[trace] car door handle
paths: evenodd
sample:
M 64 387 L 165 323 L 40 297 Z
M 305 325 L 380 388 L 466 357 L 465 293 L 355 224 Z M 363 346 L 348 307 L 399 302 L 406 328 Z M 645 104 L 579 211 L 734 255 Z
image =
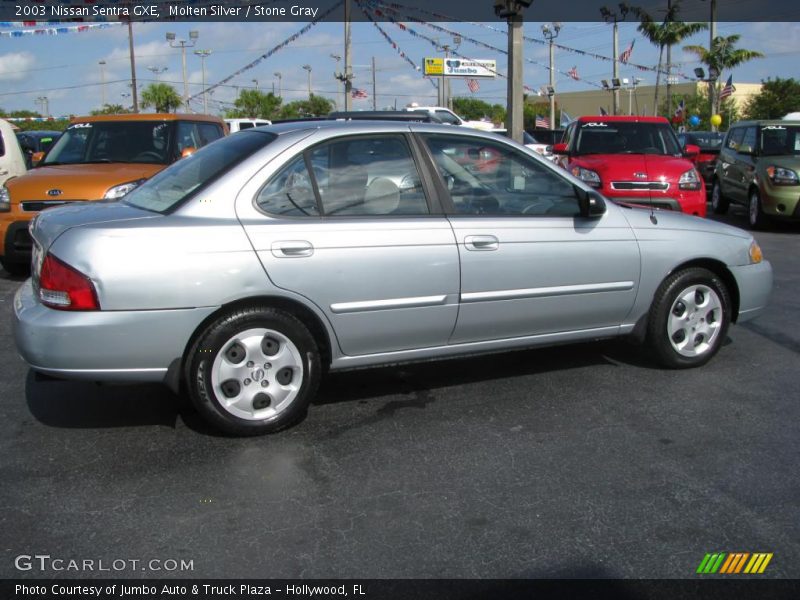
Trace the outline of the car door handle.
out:
M 284 241 L 272 242 L 271 249 L 273 255 L 278 258 L 307 257 L 313 255 L 314 250 L 313 246 L 310 242 L 301 240 L 299 241 Z
M 464 237 L 464 243 L 467 250 L 476 251 L 491 251 L 499 249 L 499 242 L 498 238 L 492 235 L 472 235 Z

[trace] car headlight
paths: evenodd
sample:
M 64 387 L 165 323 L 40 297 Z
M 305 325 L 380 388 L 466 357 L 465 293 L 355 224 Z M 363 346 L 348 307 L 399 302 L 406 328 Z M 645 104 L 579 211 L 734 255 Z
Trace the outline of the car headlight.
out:
M 750 260 L 752 264 L 757 264 L 763 261 L 763 254 L 760 247 L 757 242 L 753 240 L 750 245 L 749 250 L 749 254 Z
M 694 168 L 683 173 L 679 179 L 678 184 L 679 189 L 684 190 L 690 190 L 695 191 L 701 189 L 701 180 L 697 171 Z
M 134 181 L 125 183 L 109 188 L 105 193 L 103 199 L 117 199 L 121 198 L 144 182 L 144 179 Z
M 591 186 L 597 188 L 601 188 L 601 180 L 599 174 L 594 171 L 577 166 L 573 166 L 571 169 L 572 174 Z
M 774 185 L 800 185 L 800 181 L 796 172 L 786 168 L 771 165 L 766 168 L 766 172 L 769 178 Z
M 0 189 L 0 212 L 10 212 L 10 194 L 4 184 Z

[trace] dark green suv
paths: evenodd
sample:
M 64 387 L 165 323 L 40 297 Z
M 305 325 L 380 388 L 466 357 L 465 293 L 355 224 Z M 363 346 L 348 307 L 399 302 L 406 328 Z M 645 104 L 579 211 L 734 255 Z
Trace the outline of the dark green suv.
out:
M 731 202 L 748 206 L 749 222 L 753 229 L 764 227 L 770 218 L 793 219 L 800 220 L 800 126 L 800 121 L 779 120 L 739 122 L 732 126 L 725 137 L 715 171 L 712 192 L 712 208 L 716 214 L 725 214 Z

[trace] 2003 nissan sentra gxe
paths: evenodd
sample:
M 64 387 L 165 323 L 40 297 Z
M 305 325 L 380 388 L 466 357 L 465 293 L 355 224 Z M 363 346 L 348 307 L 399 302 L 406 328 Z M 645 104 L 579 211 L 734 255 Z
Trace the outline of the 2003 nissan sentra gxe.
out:
M 53 376 L 94 380 L 163 381 L 175 389 L 185 386 L 199 411 L 220 429 L 237 434 L 269 433 L 303 417 L 324 371 L 614 336 L 631 336 L 647 343 L 660 363 L 671 369 L 705 364 L 718 350 L 732 321 L 751 319 L 766 306 L 772 283 L 772 271 L 750 233 L 696 217 L 615 204 L 534 153 L 493 134 L 438 125 L 377 122 L 297 122 L 243 132 L 214 143 L 163 171 L 120 200 L 44 211 L 31 226 L 34 243 L 33 273 L 15 297 L 15 336 L 20 353 L 34 369 Z

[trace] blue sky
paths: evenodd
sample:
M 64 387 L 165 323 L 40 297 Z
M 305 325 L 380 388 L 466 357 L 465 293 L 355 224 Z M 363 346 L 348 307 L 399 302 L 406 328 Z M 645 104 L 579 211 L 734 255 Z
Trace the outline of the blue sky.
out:
M 105 60 L 105 95 L 108 103 L 126 104 L 130 72 L 126 26 L 115 27 L 53 36 L 0 37 L 0 108 L 37 110 L 36 97 L 47 96 L 52 115 L 83 114 L 102 105 L 101 60 Z M 134 34 L 140 88 L 157 79 L 171 84 L 182 94 L 181 52 L 167 44 L 164 33 L 170 31 L 187 40 L 189 29 L 200 32 L 196 47 L 186 52 L 190 94 L 201 92 L 201 60 L 191 50 L 207 49 L 213 53 L 206 59 L 206 80 L 209 85 L 227 77 L 303 27 L 304 23 L 200 23 L 135 23 Z M 210 96 L 209 112 L 217 112 L 230 104 L 241 88 L 258 86 L 267 91 L 278 85 L 274 72 L 280 72 L 284 100 L 303 99 L 307 94 L 307 73 L 301 65 L 311 64 L 313 92 L 342 102 L 341 85 L 332 75 L 342 65 L 329 55 L 343 53 L 343 24 L 323 22 L 264 62 L 237 76 Z M 352 32 L 355 85 L 366 89 L 371 98 L 354 101 L 354 108 L 372 108 L 370 62 L 374 55 L 377 67 L 378 108 L 412 102 L 435 104 L 436 90 L 397 53 L 371 23 L 354 23 Z M 767 57 L 743 65 L 733 72 L 734 82 L 757 82 L 769 76 L 800 77 L 800 22 L 775 23 L 718 23 L 719 35 L 742 34 L 741 47 L 762 51 Z M 590 89 L 589 81 L 596 83 L 611 76 L 611 63 L 557 49 L 555 66 L 564 73 L 576 65 L 580 82 L 559 73 L 555 78 L 558 91 Z M 564 23 L 556 42 L 582 51 L 612 56 L 612 30 L 610 24 L 596 23 Z M 535 90 L 548 82 L 546 45 L 526 42 L 525 85 Z M 423 56 L 437 56 L 432 44 L 384 22 L 380 25 L 412 61 L 421 65 Z M 640 36 L 633 23 L 620 23 L 620 51 L 636 38 L 632 62 L 655 66 L 658 50 Z M 506 80 L 482 80 L 479 92 L 471 95 L 463 81 L 452 80 L 452 93 L 504 104 Z M 506 45 L 505 35 L 477 25 L 465 23 L 441 23 L 445 27 L 473 39 L 503 49 Z M 458 51 L 469 58 L 497 59 L 499 72 L 505 72 L 505 55 L 482 48 L 464 39 Z M 676 49 L 673 59 L 678 69 L 690 74 L 697 64 L 694 57 Z M 410 27 L 443 43 L 451 43 L 449 36 L 415 23 Z M 621 66 L 622 77 L 641 76 L 648 83 L 655 83 L 655 74 Z M 526 22 L 525 35 L 542 40 L 541 23 Z M 702 32 L 685 43 L 708 44 L 708 32 Z M 148 67 L 168 68 L 157 77 Z M 494 22 L 485 24 L 503 30 L 504 23 Z

